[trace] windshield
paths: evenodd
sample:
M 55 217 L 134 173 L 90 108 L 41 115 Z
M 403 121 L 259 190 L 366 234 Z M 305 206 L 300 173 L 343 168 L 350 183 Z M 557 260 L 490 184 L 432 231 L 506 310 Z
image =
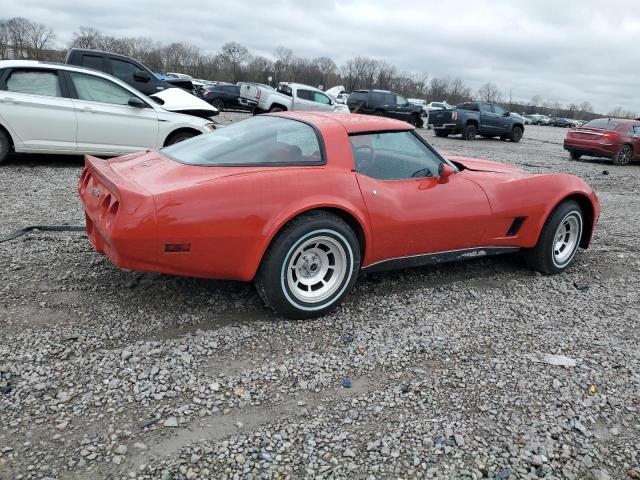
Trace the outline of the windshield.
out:
M 185 164 L 205 166 L 251 166 L 274 165 L 317 165 L 323 163 L 322 148 L 319 135 L 309 124 L 294 119 L 263 115 L 255 117 L 226 126 L 207 134 L 201 135 L 162 149 L 161 153 L 171 159 Z
M 582 126 L 588 128 L 600 129 L 609 130 L 615 130 L 619 125 L 619 123 L 611 120 L 612 119 L 595 119 Z

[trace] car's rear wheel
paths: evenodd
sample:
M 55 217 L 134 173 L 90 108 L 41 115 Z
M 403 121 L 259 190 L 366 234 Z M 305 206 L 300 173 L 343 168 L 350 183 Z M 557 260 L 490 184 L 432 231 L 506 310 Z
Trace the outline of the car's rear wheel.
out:
M 438 137 L 447 137 L 450 133 L 450 132 L 446 130 L 442 130 L 434 129 L 435 135 Z
M 360 266 L 360 247 L 356 235 L 346 222 L 331 213 L 320 211 L 302 215 L 292 221 L 276 236 L 264 257 L 255 281 L 257 291 L 267 306 L 286 318 L 302 319 L 320 316 L 334 309 L 351 290 L 356 280 Z
M 373 113 L 374 116 L 379 116 L 383 117 L 385 116 L 385 112 L 382 110 L 375 110 Z
M 523 130 L 522 128 L 518 126 L 514 126 L 511 131 L 510 138 L 511 141 L 517 143 L 522 139 L 523 135 Z
M 424 123 L 420 115 L 418 114 L 413 114 L 410 123 L 417 128 L 422 128 L 424 124 Z
M 542 230 L 536 246 L 523 252 L 524 258 L 529 267 L 546 274 L 555 274 L 564 271 L 573 261 L 581 240 L 583 229 L 583 211 L 575 201 L 570 200 L 564 202 L 557 206 L 548 218 Z
M 195 132 L 189 131 L 182 131 L 173 134 L 166 140 L 165 146 L 173 145 L 183 141 L 191 138 L 197 135 Z
M 0 164 L 6 161 L 11 150 L 11 144 L 7 135 L 4 131 L 0 129 Z
M 625 144 L 620 147 L 614 156 L 612 160 L 615 165 L 627 165 L 631 161 L 633 154 L 633 148 L 629 145 Z
M 213 106 L 217 109 L 222 112 L 224 108 L 224 102 L 220 99 L 214 99 L 212 103 Z
M 284 110 L 280 107 L 275 106 L 269 109 L 270 114 L 271 113 L 283 112 L 282 111 Z
M 469 141 L 475 140 L 475 139 L 477 132 L 477 128 L 474 124 L 470 123 L 465 126 L 463 130 L 462 135 L 463 139 Z
M 582 156 L 582 154 L 574 151 L 570 151 L 570 156 L 572 160 L 580 160 L 580 159 Z

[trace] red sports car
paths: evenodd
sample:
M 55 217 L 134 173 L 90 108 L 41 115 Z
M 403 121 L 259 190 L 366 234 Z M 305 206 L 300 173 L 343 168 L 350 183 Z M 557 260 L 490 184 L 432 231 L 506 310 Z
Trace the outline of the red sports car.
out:
M 625 165 L 632 161 L 640 159 L 640 121 L 604 118 L 593 120 L 580 127 L 569 129 L 564 142 L 564 149 L 569 151 L 572 159 L 578 160 L 584 155 L 609 158 L 617 165 Z
M 381 117 L 319 112 L 288 112 L 257 116 L 160 150 L 128 155 L 106 161 L 88 156 L 78 187 L 86 214 L 87 235 L 97 251 L 106 254 L 114 264 L 124 268 L 180 275 L 256 282 L 257 290 L 267 305 L 289 318 L 307 318 L 324 314 L 338 305 L 352 288 L 359 273 L 415 266 L 521 250 L 530 267 L 548 274 L 561 272 L 571 264 L 578 247 L 588 248 L 601 209 L 594 191 L 581 179 L 567 174 L 530 175 L 506 164 L 466 158 L 440 156 L 408 123 Z

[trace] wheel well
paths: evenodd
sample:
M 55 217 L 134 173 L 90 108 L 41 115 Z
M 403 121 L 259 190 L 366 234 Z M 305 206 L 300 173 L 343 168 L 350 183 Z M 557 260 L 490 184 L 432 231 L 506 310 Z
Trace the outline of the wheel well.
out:
M 563 199 L 558 205 L 568 200 L 573 200 L 579 205 L 582 210 L 584 217 L 583 232 L 580 241 L 580 247 L 584 248 L 588 248 L 591 239 L 594 226 L 594 209 L 590 200 L 586 195 L 580 194 L 573 194 Z M 557 208 L 557 206 L 553 209 Z
M 517 123 L 512 126 L 512 129 L 518 127 L 524 131 L 524 126 L 522 124 L 518 123 Z
M 471 124 L 477 127 L 478 127 L 478 121 L 473 119 L 466 121 L 466 125 L 471 125 Z
M 269 250 L 273 242 L 284 229 L 293 221 L 303 215 L 315 212 L 322 211 L 330 213 L 337 216 L 347 223 L 356 235 L 360 248 L 361 258 L 364 258 L 366 248 L 366 242 L 363 228 L 358 220 L 348 212 L 339 208 L 331 207 L 324 207 L 320 208 L 315 208 L 301 212 L 284 223 L 272 237 L 264 252 L 260 261 L 262 263 L 264 257 Z
M 284 111 L 286 111 L 288 110 L 286 106 L 285 106 L 281 104 L 275 103 L 271 105 L 269 109 L 270 110 L 275 107 L 280 108 Z
M 179 128 L 179 129 L 172 131 L 166 138 L 164 142 L 163 146 L 167 146 L 168 143 L 171 138 L 180 133 L 194 133 L 196 136 L 201 134 L 202 132 L 192 128 Z
M 11 135 L 7 129 L 1 124 L 0 125 L 0 130 L 6 135 L 8 139 L 10 144 L 10 148 L 14 149 L 14 142 Z

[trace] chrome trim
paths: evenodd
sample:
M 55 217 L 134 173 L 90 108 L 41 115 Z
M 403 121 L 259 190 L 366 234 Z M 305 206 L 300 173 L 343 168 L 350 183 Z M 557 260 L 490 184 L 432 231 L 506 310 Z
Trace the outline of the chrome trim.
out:
M 514 253 L 520 251 L 520 247 L 490 246 L 461 249 L 398 257 L 378 261 L 366 266 L 362 268 L 362 272 L 366 273 L 399 269 L 416 267 L 484 257 L 507 253 Z

